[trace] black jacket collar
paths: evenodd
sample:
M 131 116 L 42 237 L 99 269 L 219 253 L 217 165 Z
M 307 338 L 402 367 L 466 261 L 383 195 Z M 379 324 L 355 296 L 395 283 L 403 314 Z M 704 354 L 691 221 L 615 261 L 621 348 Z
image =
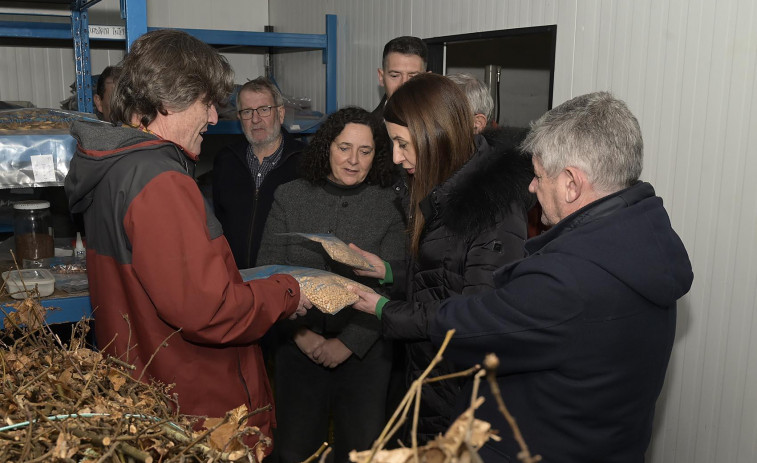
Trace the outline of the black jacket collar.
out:
M 647 198 L 655 196 L 653 185 L 645 182 L 637 181 L 634 185 L 602 198 L 587 205 L 566 217 L 544 233 L 526 242 L 526 249 L 530 254 L 540 249 L 553 240 L 575 229 L 610 215 L 619 210 L 635 204 Z

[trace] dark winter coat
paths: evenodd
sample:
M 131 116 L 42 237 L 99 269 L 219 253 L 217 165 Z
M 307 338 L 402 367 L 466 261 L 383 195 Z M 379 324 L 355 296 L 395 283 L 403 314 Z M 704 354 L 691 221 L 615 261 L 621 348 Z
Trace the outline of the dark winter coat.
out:
M 383 114 L 387 99 L 386 95 L 384 95 L 377 106 L 371 113 L 376 119 L 383 121 Z
M 689 291 L 694 276 L 686 250 L 672 227 L 661 200 L 649 183 L 640 183 L 590 204 L 562 220 L 549 231 L 526 242 L 528 257 L 498 270 L 494 276 L 497 289 L 477 295 L 452 298 L 441 306 L 431 327 L 431 338 L 438 346 L 448 328 L 457 330 L 444 356 L 463 369 L 479 362 L 491 351 L 499 357 L 498 382 L 505 401 L 532 453 L 542 455 L 544 461 L 574 463 L 642 463 L 652 430 L 654 408 L 664 380 L 676 328 L 676 301 Z M 486 462 L 516 462 L 519 449 L 507 424 L 484 385 L 485 404 L 475 415 L 492 423 L 504 440 L 487 444 L 480 452 Z
M 527 189 L 533 175 L 530 160 L 515 149 L 521 133 L 499 133 L 500 139 L 477 137 L 477 151 L 469 161 L 448 180 L 433 190 L 421 204 L 425 225 L 417 258 L 409 266 L 408 283 L 410 302 L 390 300 L 383 308 L 381 317 L 383 334 L 388 338 L 406 341 L 407 355 L 406 387 L 428 367 L 437 350 L 428 339 L 428 328 L 441 301 L 454 295 L 476 293 L 493 287 L 492 272 L 499 267 L 522 257 L 526 233 L 526 212 L 534 199 Z M 447 430 L 459 391 L 459 382 L 450 380 L 424 386 L 420 414 L 419 437 L 423 442 Z M 431 377 L 456 371 L 450 362 L 443 362 L 431 373 Z M 403 266 L 392 263 L 396 282 L 403 279 Z
M 275 275 L 267 279 L 243 283 L 217 220 L 209 210 L 193 177 L 195 157 L 175 144 L 136 129 L 91 122 L 74 122 L 71 130 L 78 143 L 65 183 L 71 212 L 83 213 L 87 234 L 87 267 L 97 343 L 108 354 L 134 365 L 133 376 L 175 385 L 171 392 L 177 394 L 180 412 L 192 415 L 223 417 L 227 411 L 245 404 L 250 411 L 272 403 L 272 395 L 258 341 L 274 323 L 294 313 L 299 301 L 299 284 L 289 275 Z M 275 423 L 273 411 L 250 416 L 248 423 L 269 436 Z
M 266 219 L 273 203 L 273 195 L 276 187 L 299 177 L 298 168 L 302 150 L 305 145 L 291 136 L 282 128 L 282 134 L 284 146 L 281 159 L 273 169 L 265 176 L 260 188 L 256 190 L 255 183 L 249 169 L 246 155 L 249 143 L 246 139 L 227 146 L 216 155 L 214 162 L 212 183 L 214 212 L 221 224 L 232 251 L 238 268 L 250 268 L 255 266 Z

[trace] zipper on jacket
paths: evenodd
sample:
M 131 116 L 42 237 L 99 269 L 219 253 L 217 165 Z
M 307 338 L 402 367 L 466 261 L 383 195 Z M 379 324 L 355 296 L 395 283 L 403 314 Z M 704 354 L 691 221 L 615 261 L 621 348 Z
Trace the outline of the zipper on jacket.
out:
M 241 358 L 239 348 L 235 348 L 237 349 L 237 354 L 238 372 L 241 383 L 247 397 L 247 403 L 250 410 L 254 410 L 251 397 L 247 383 L 244 377 L 241 362 Z
M 250 262 L 250 256 L 252 247 L 255 219 L 257 211 L 258 201 L 259 189 L 256 188 L 254 194 L 253 200 L 253 204 L 250 224 L 248 230 L 248 245 L 246 250 L 245 259 L 245 264 L 244 268 L 249 268 L 252 266 L 252 262 Z

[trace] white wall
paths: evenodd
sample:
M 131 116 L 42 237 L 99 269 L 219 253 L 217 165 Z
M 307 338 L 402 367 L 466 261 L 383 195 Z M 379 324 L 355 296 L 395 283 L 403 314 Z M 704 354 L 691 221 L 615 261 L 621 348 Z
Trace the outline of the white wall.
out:
M 752 0 L 635 0 L 374 0 L 369 2 L 348 0 L 276 0 L 269 3 L 271 23 L 281 32 L 323 33 L 325 13 L 338 14 L 338 103 L 374 107 L 380 98 L 375 75 L 384 43 L 394 37 L 409 34 L 423 38 L 527 26 L 557 24 L 557 50 L 553 101 L 555 105 L 583 93 L 607 89 L 626 101 L 640 121 L 646 143 L 644 179 L 653 182 L 688 250 L 696 273 L 693 289 L 679 304 L 678 333 L 665 386 L 658 407 L 656 426 L 647 461 L 658 463 L 708 463 L 716 461 L 750 463 L 757 461 L 757 343 L 751 340 L 757 329 L 757 154 L 757 3 Z M 315 109 L 324 109 L 323 67 L 319 53 L 308 52 L 278 56 L 279 80 L 303 95 L 312 95 Z
M 72 47 L 31 47 L 27 45 L 14 46 L 0 46 L 0 100 L 23 100 L 30 101 L 39 107 L 59 108 L 59 102 L 72 95 L 70 85 L 75 82 L 75 67 Z M 204 0 L 160 0 L 147 2 L 147 18 L 149 27 L 169 27 L 253 31 L 263 31 L 268 21 L 268 0 L 216 0 L 211 3 Z M 237 82 L 241 83 L 264 73 L 263 56 L 259 54 L 237 53 L 224 53 L 235 70 Z M 89 9 L 91 25 L 122 25 L 118 0 L 104 0 Z M 123 57 L 124 51 L 95 49 L 91 54 L 92 74 L 99 74 L 106 66 L 118 63 Z M 16 8 L 0 7 L 0 13 L 52 13 L 67 16 L 66 10 L 47 10 L 39 8 Z M 0 15 L 0 20 L 13 20 L 34 21 L 34 17 L 6 16 Z

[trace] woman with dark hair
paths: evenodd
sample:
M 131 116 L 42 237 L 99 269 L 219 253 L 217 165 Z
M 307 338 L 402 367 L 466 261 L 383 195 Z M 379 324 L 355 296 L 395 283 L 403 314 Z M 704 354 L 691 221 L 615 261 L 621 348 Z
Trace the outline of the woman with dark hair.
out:
M 308 302 L 300 293 L 298 282 L 288 275 L 275 275 L 265 280 L 243 282 L 219 223 L 203 199 L 193 176 L 204 132 L 219 119 L 214 105 L 226 99 L 233 85 L 232 67 L 215 49 L 184 32 L 173 30 L 155 30 L 138 37 L 127 56 L 111 102 L 111 124 L 75 121 L 70 130 L 79 143 L 64 184 L 72 213 L 82 213 L 87 234 L 87 265 L 91 301 L 94 308 L 96 342 L 108 354 L 132 365 L 135 378 L 172 384 L 180 413 L 210 417 L 224 417 L 228 411 L 245 404 L 250 411 L 271 405 L 272 397 L 258 340 L 279 320 L 303 311 Z M 251 415 L 246 423 L 270 437 L 275 413 L 268 411 Z M 250 446 L 258 441 L 257 434 L 244 438 Z
M 395 261 L 361 250 L 374 267 L 375 271 L 355 271 L 360 275 L 393 282 L 396 289 L 407 289 L 407 301 L 386 299 L 378 294 L 356 291 L 361 298 L 354 308 L 376 315 L 380 319 L 383 335 L 389 339 L 405 341 L 406 353 L 405 387 L 409 386 L 428 366 L 437 351 L 429 341 L 427 329 L 441 301 L 454 295 L 474 293 L 493 287 L 492 270 L 524 256 L 523 245 L 526 238 L 526 212 L 534 200 L 527 188 L 533 176 L 530 160 L 516 149 L 519 138 L 502 133 L 500 138 L 473 135 L 473 116 L 466 97 L 455 83 L 443 76 L 427 73 L 414 77 L 396 91 L 388 101 L 384 113 L 385 124 L 393 142 L 393 161 L 404 168 L 407 175 L 404 187 L 411 252 L 408 261 Z M 470 401 L 470 395 L 461 394 L 461 381 L 447 380 L 423 386 L 418 431 L 419 444 L 447 431 L 457 400 Z M 437 376 L 457 371 L 452 364 L 442 361 L 430 375 Z
M 392 259 L 402 259 L 405 254 L 405 243 L 403 215 L 390 184 L 392 180 L 392 167 L 378 122 L 367 111 L 349 106 L 334 113 L 322 125 L 305 151 L 301 162 L 302 178 L 278 187 L 274 195 L 274 202 L 266 223 L 257 263 L 294 265 L 329 270 L 378 289 L 376 279 L 356 277 L 351 268 L 328 259 L 320 244 L 281 234 L 294 232 L 328 234 Z M 347 462 L 350 449 L 368 449 L 380 433 L 385 420 L 385 400 L 391 362 L 390 345 L 381 339 L 378 319 L 348 307 L 334 315 L 311 311 L 304 317 L 280 327 L 284 338 L 275 353 L 275 380 L 278 428 L 276 439 L 281 461 L 286 463 L 306 460 L 329 436 L 329 417 L 333 416 L 335 462 Z

